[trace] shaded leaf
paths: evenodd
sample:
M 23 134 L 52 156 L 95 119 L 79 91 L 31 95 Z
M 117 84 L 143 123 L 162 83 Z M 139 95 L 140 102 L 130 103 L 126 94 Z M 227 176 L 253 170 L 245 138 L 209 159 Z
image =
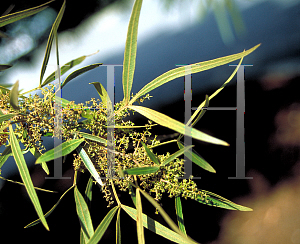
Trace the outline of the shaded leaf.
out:
M 252 209 L 235 203 L 229 200 L 214 193 L 209 192 L 205 190 L 201 190 L 202 196 L 198 196 L 197 200 L 196 198 L 195 200 L 203 204 L 211 206 L 223 208 L 231 210 L 248 211 L 253 211 Z
M 185 156 L 186 154 L 186 157 L 199 166 L 204 169 L 210 172 L 215 173 L 216 173 L 215 169 L 204 159 L 199 155 L 197 153 L 193 148 L 192 151 L 186 151 Z M 186 148 L 181 142 L 177 142 L 179 149 L 183 149 Z
M 153 162 L 157 164 L 158 165 L 160 165 L 160 161 L 159 160 L 151 150 L 142 142 L 141 142 L 143 146 L 144 147 L 146 152 L 148 156 L 151 160 Z
M 102 144 L 107 145 L 107 140 L 98 136 L 95 136 L 87 133 L 81 132 L 78 133 L 83 137 L 83 138 L 97 142 L 104 143 Z
M 95 231 L 94 235 L 92 236 L 90 240 L 87 244 L 98 244 L 109 225 L 116 212 L 118 208 L 118 206 L 115 206 L 115 207 L 111 209 L 101 222 Z
M 45 218 L 47 218 L 55 209 L 58 205 L 62 199 L 66 194 L 66 193 L 74 187 L 74 185 L 72 186 L 67 190 L 63 193 L 63 194 L 59 199 L 55 205 L 45 214 Z M 28 228 L 33 226 L 41 222 L 41 221 L 42 220 L 38 219 L 34 221 L 24 227 L 24 228 Z
M 137 44 L 138 27 L 140 12 L 142 4 L 142 0 L 136 0 L 134 4 L 129 23 L 125 48 L 123 66 L 123 74 L 122 79 L 124 96 L 125 104 L 128 104 L 130 98 L 135 68 Z
M 92 64 L 78 69 L 74 71 L 70 74 L 68 75 L 64 81 L 61 86 L 61 88 L 65 86 L 68 82 L 80 75 L 88 71 L 98 67 L 103 64 L 101 63 L 95 63 L 97 64 Z
M 86 241 L 92 237 L 94 233 L 94 229 L 93 227 L 91 218 L 90 213 L 88 209 L 88 207 L 83 197 L 76 186 L 74 188 L 74 195 L 76 206 L 77 215 L 78 215 L 81 227 L 83 231 L 86 236 Z
M 17 115 L 16 113 L 12 113 L 8 114 L 2 115 L 0 117 L 0 123 L 1 123 L 10 119 Z
M 25 186 L 27 192 L 33 204 L 36 211 L 44 226 L 48 231 L 50 229 L 49 228 L 45 218 L 39 201 L 37 195 L 30 177 L 29 171 L 23 155 L 18 141 L 15 135 L 13 130 L 12 125 L 9 125 L 10 139 L 10 143 L 13 155 L 19 171 L 20 175 Z
M 177 219 L 179 228 L 183 234 L 184 232 L 185 236 L 186 234 L 187 236 L 184 224 L 184 222 L 182 210 L 182 206 L 180 196 L 176 196 L 175 199 L 175 207 Z
M 176 243 L 187 244 L 193 243 L 197 243 L 198 242 L 191 241 L 184 237 L 173 231 L 156 221 L 144 214 L 143 215 L 142 217 L 143 221 L 143 226 L 153 232 L 163 237 Z M 133 219 L 136 221 L 137 217 L 137 213 L 136 209 L 130 207 L 125 205 L 121 205 L 122 209 Z
M 140 106 L 135 106 L 131 105 L 133 106 L 129 106 L 129 108 L 134 110 L 151 120 L 161 125 L 174 130 L 182 134 L 185 134 L 186 128 L 186 126 L 182 123 L 171 118 L 170 117 L 156 111 L 149 108 L 144 107 Z M 207 142 L 215 144 L 228 146 L 229 144 L 226 142 L 222 140 L 218 139 L 200 131 L 193 128 L 191 128 L 191 136 L 196 139 Z
M 94 164 L 91 161 L 89 157 L 85 151 L 81 146 L 80 146 L 76 149 L 83 162 L 85 166 L 89 171 L 90 173 L 97 182 L 102 186 L 104 185 L 104 184 L 101 179 L 98 173 L 95 168 Z
M 51 29 L 50 34 L 48 38 L 45 54 L 42 66 L 40 77 L 40 86 L 42 83 L 42 81 L 46 70 L 50 55 L 50 53 L 52 46 L 53 40 L 55 36 L 65 10 L 66 4 L 66 0 L 64 0 L 63 4 Z
M 170 81 L 183 76 L 187 75 L 187 66 L 183 66 L 168 71 L 154 79 L 154 80 L 150 82 L 146 85 L 130 100 L 129 105 L 134 104 L 132 103 L 136 101 L 136 99 L 148 93 L 158 87 Z M 259 44 L 246 51 L 231 55 L 211 60 L 188 65 L 190 68 L 190 74 L 196 73 L 214 68 L 231 62 L 239 59 L 249 54 L 259 47 L 261 45 Z
M 20 109 L 18 105 L 19 89 L 19 81 L 17 81 L 13 86 L 10 92 L 10 105 L 14 108 L 12 109 L 18 110 Z
M 40 157 L 42 154 L 37 150 L 35 146 L 31 148 L 30 147 L 30 151 L 32 154 L 36 159 Z M 46 174 L 49 175 L 49 169 L 45 161 L 43 162 L 41 162 L 42 167 Z
M 118 210 L 116 222 L 116 244 L 121 244 L 121 231 L 120 218 L 120 214 L 121 208 L 118 209 Z
M 55 0 L 53 0 L 38 6 L 14 13 L 3 16 L 0 17 L 0 27 L 2 27 L 6 25 L 14 22 L 27 17 L 35 14 L 43 10 L 48 7 L 49 4 Z
M 147 167 L 143 167 L 127 169 L 123 171 L 125 174 L 132 175 L 141 175 L 154 173 L 158 171 L 159 169 L 159 167 L 155 166 L 151 166 Z
M 56 147 L 48 151 L 43 154 L 37 159 L 35 163 L 38 164 L 43 162 L 47 162 L 63 156 L 67 155 L 77 148 L 84 140 L 84 138 L 80 139 L 76 139 L 67 141 Z M 54 153 L 55 151 L 55 155 Z

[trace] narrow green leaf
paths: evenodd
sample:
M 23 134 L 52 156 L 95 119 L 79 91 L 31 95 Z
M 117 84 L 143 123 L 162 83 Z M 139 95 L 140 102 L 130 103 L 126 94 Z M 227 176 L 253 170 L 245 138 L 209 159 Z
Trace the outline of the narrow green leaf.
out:
M 182 236 L 166 227 L 163 225 L 144 214 L 143 214 L 142 218 L 143 222 L 143 226 L 153 232 L 163 237 L 176 243 L 184 244 L 188 244 L 192 243 L 194 244 L 198 242 L 188 240 L 186 237 Z M 137 213 L 136 209 L 130 207 L 125 205 L 121 205 L 122 209 L 133 219 L 136 221 L 137 217 Z
M 252 209 L 235 203 L 229 200 L 214 193 L 209 192 L 205 190 L 201 190 L 202 196 L 200 196 L 196 199 L 195 200 L 203 204 L 211 206 L 223 208 L 231 210 L 248 211 L 253 211 Z
M 183 234 L 184 232 L 185 236 L 186 234 L 187 236 L 184 224 L 184 220 L 182 210 L 182 206 L 180 196 L 176 196 L 178 197 L 175 197 L 175 207 L 177 219 L 179 228 Z
M 78 69 L 74 71 L 66 77 L 66 78 L 62 84 L 61 87 L 63 87 L 70 81 L 80 75 L 88 71 L 98 67 L 103 64 L 101 63 L 95 63 L 97 64 L 92 64 Z
M 137 230 L 138 244 L 144 244 L 145 242 L 144 232 L 142 220 L 142 214 L 143 214 L 142 210 L 142 206 L 140 192 L 138 187 L 136 190 L 136 202 L 137 216 L 136 220 Z
M 125 174 L 132 175 L 141 175 L 154 173 L 158 171 L 159 169 L 159 167 L 155 166 L 151 166 L 147 167 L 143 167 L 127 169 L 123 171 Z
M 48 7 L 49 4 L 55 0 L 53 0 L 46 3 L 33 8 L 28 9 L 14 13 L 3 16 L 0 17 L 0 27 L 2 27 L 6 25 L 14 22 L 27 17 L 35 14 L 43 10 Z
M 66 193 L 74 187 L 74 185 L 72 186 L 67 190 L 63 193 L 63 194 L 59 199 L 55 205 L 45 214 L 45 218 L 47 218 L 55 209 L 58 205 L 62 199 L 66 194 Z M 24 228 L 28 228 L 33 226 L 41 222 L 41 221 L 42 220 L 38 219 L 34 221 L 24 227 Z
M 72 60 L 65 64 L 61 67 L 61 75 L 65 74 L 66 72 L 75 66 L 79 64 L 84 61 L 87 56 L 85 55 L 73 60 Z M 56 79 L 56 72 L 54 72 L 48 76 L 44 81 L 42 84 L 42 87 L 48 84 Z
M 158 165 L 160 165 L 160 161 L 159 160 L 151 150 L 142 142 L 141 142 L 143 146 L 144 147 L 146 152 L 148 156 L 151 160 L 153 162 L 157 164 Z
M 152 109 L 140 106 L 135 106 L 131 105 L 133 106 L 129 106 L 129 108 L 134 110 L 151 120 L 161 125 L 174 130 L 182 134 L 185 134 L 186 128 L 184 124 L 169 117 Z M 215 144 L 228 146 L 229 144 L 228 143 L 224 141 L 211 136 L 193 128 L 191 128 L 191 136 L 196 139 L 207 142 Z
M 36 159 L 40 157 L 42 154 L 37 150 L 35 146 L 31 148 L 30 147 L 30 151 L 32 154 Z M 42 167 L 46 174 L 49 175 L 49 169 L 45 161 L 43 162 L 41 162 Z
M 0 157 L 0 170 L 4 164 L 7 160 L 12 152 L 11 149 L 11 145 L 9 145 L 9 146 L 5 148 L 5 149 L 2 153 Z
M 16 113 L 10 113 L 12 114 L 8 114 L 2 115 L 0 117 L 0 123 L 1 123 L 8 120 L 17 115 Z
M 134 75 L 136 58 L 137 44 L 138 26 L 141 7 L 142 5 L 142 0 L 136 0 L 134 4 L 128 28 L 127 37 L 125 47 L 123 66 L 123 77 L 122 77 L 124 96 L 125 104 L 129 104 L 128 103 L 130 99 L 131 91 L 133 80 Z
M 120 220 L 120 216 L 121 208 L 118 208 L 117 218 L 116 223 L 116 244 L 121 244 L 121 229 Z
M 76 139 L 67 141 L 58 146 L 57 147 L 50 150 L 41 155 L 36 161 L 35 163 L 38 164 L 43 162 L 47 162 L 63 156 L 67 155 L 77 148 L 84 140 L 84 138 L 80 139 Z M 54 153 L 55 150 L 55 155 Z
M 92 176 L 90 177 L 85 190 L 85 200 L 89 208 L 90 208 L 91 203 L 92 199 L 92 190 L 93 182 L 93 178 Z
M 88 169 L 90 173 L 98 183 L 102 186 L 104 185 L 104 184 L 101 179 L 99 175 L 89 157 L 85 151 L 80 145 L 76 150 L 83 161 L 86 168 Z
M 210 172 L 215 173 L 216 173 L 215 169 L 204 159 L 199 155 L 197 153 L 193 148 L 192 151 L 187 151 L 185 154 L 187 157 L 189 159 L 196 164 L 202 168 Z M 179 149 L 181 149 L 185 148 L 181 142 L 177 142 Z
M 162 164 L 164 166 L 165 166 L 169 163 L 176 159 L 176 158 L 180 156 L 186 152 L 194 146 L 192 145 L 182 148 L 178 151 L 171 155 L 167 158 L 166 158 Z
M 0 65 L 0 72 L 10 68 L 13 66 L 11 65 Z
M 208 95 L 206 95 L 205 100 L 204 108 L 203 110 L 201 106 L 201 111 L 194 121 L 193 121 L 191 126 L 194 127 L 194 126 L 203 116 L 206 112 L 206 109 L 209 105 L 209 99 Z M 197 110 L 193 113 L 195 113 L 195 117 L 198 113 Z
M 83 138 L 97 142 L 104 143 L 102 144 L 107 145 L 107 140 L 98 136 L 95 136 L 87 133 L 81 132 L 78 133 L 83 137 Z
M 95 231 L 94 235 L 92 236 L 90 240 L 87 244 L 98 244 L 109 225 L 116 212 L 119 207 L 117 206 L 115 206 L 115 207 L 111 209 L 101 222 Z
M 93 82 L 88 84 L 93 84 L 99 95 L 102 101 L 103 105 L 104 108 L 108 108 L 106 107 L 112 108 L 112 103 L 107 92 L 101 83 L 97 82 Z
M 88 207 L 83 197 L 76 186 L 74 188 L 74 195 L 76 206 L 77 215 L 78 215 L 81 227 L 86 237 L 85 241 L 89 240 L 93 235 L 94 233 L 94 229 L 92 223 L 91 217 L 89 212 Z
M 14 108 L 12 109 L 19 110 L 18 102 L 19 92 L 19 81 L 17 81 L 13 86 L 10 92 L 10 105 Z
M 213 94 L 209 96 L 209 101 L 219 93 L 233 78 L 237 72 L 243 60 L 243 56 L 240 60 L 239 64 L 238 64 L 233 72 L 228 79 L 224 82 L 220 88 L 216 90 Z M 202 106 L 206 106 L 206 101 L 205 101 L 201 103 L 197 109 L 193 114 L 187 123 L 187 125 L 190 125 L 191 123 L 197 115 L 199 111 L 204 107 Z
M 56 34 L 60 23 L 66 7 L 66 0 L 64 0 L 63 4 L 51 29 L 50 34 L 48 38 L 45 54 L 42 66 L 40 78 L 40 85 L 42 85 L 42 81 L 46 70 L 50 55 L 50 53 L 52 46 L 53 40 Z
M 44 226 L 48 231 L 50 229 L 49 228 L 45 218 L 39 201 L 37 195 L 30 177 L 29 171 L 23 155 L 18 141 L 15 135 L 13 130 L 12 125 L 9 125 L 10 139 L 10 143 L 14 158 L 18 168 L 20 175 L 25 186 L 27 192 L 33 204 L 36 211 Z
M 133 104 L 139 97 L 148 93 L 158 87 L 168 82 L 177 78 L 182 77 L 188 74 L 189 73 L 191 74 L 196 73 L 214 68 L 231 62 L 240 59 L 245 56 L 246 56 L 252 52 L 260 46 L 260 43 L 252 48 L 246 51 L 232 55 L 227 56 L 207 61 L 197 63 L 193 64 L 186 66 L 179 67 L 168 71 L 161 75 L 156 78 L 143 87 L 134 97 L 130 100 L 129 105 Z M 188 68 L 190 68 L 190 72 L 187 72 Z

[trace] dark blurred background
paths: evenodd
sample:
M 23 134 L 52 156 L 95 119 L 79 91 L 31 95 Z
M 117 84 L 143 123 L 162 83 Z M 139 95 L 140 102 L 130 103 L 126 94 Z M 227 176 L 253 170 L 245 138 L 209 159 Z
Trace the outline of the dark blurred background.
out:
M 138 44 L 136 71 L 133 86 L 133 94 L 150 81 L 167 70 L 175 68 L 177 64 L 190 64 L 240 52 L 261 43 L 258 49 L 244 59 L 243 64 L 254 65 L 245 69 L 245 149 L 246 175 L 254 178 L 251 180 L 233 180 L 227 178 L 235 176 L 236 152 L 236 111 L 207 111 L 195 128 L 228 142 L 231 146 L 225 147 L 194 141 L 196 151 L 208 161 L 216 170 L 216 174 L 208 173 L 196 166 L 193 167 L 193 175 L 203 179 L 196 181 L 198 187 L 218 194 L 236 202 L 253 208 L 254 212 L 236 212 L 205 206 L 191 200 L 182 200 L 185 222 L 188 234 L 197 241 L 204 243 L 300 243 L 300 219 L 298 174 L 300 123 L 299 89 L 300 65 L 299 45 L 300 41 L 300 1 L 260 1 L 250 2 L 242 1 L 217 1 L 221 5 L 216 6 L 210 1 L 199 1 L 199 17 L 201 8 L 206 13 L 201 19 L 183 27 L 151 33 Z M 18 185 L 2 182 L 0 196 L 1 237 L 5 243 L 17 243 L 29 240 L 33 243 L 50 243 L 79 242 L 79 225 L 72 192 L 68 193 L 57 208 L 47 219 L 51 231 L 47 233 L 41 225 L 23 230 L 24 226 L 35 219 L 35 212 L 24 188 Z M 3 52 L 0 57 L 1 63 L 12 63 L 14 67 L 2 73 L 0 77 L 0 85 L 8 85 L 8 77 L 13 74 L 15 67 L 33 67 L 40 47 L 45 45 L 51 26 L 63 1 L 55 1 L 37 21 L 37 16 L 26 18 L 18 24 L 6 26 L 0 30 L 9 37 L 1 39 L 0 48 Z M 95 13 L 115 7 L 128 23 L 133 1 L 91 1 L 81 2 L 75 1 L 67 4 L 66 11 L 59 29 L 61 35 L 68 31 L 79 37 L 81 24 Z M 184 79 L 180 78 L 151 92 L 153 98 L 143 104 L 164 113 L 180 121 L 184 122 Z M 191 106 L 196 107 L 204 100 L 206 94 L 211 95 L 229 76 L 235 67 L 224 66 L 192 76 L 193 101 Z M 63 97 L 78 103 L 99 95 L 88 83 L 98 81 L 106 87 L 106 71 L 104 67 L 100 67 L 73 80 L 63 90 Z M 41 167 L 30 167 L 34 185 L 58 191 L 58 194 L 38 192 L 44 212 L 49 210 L 68 187 L 72 185 L 72 180 L 45 180 Z M 211 107 L 236 107 L 236 77 L 210 104 Z M 101 55 L 101 47 L 95 46 L 95 51 L 100 48 L 100 53 L 89 58 L 81 66 L 98 62 L 106 64 L 123 64 L 123 50 L 118 47 L 112 55 Z M 95 228 L 107 212 L 106 204 L 95 185 L 91 213 Z M 122 234 L 124 243 L 136 243 L 136 228 L 134 222 L 122 212 L 121 221 L 123 230 Z M 20 181 L 13 159 L 9 159 L 2 168 L 2 176 Z M 122 69 L 117 67 L 115 71 L 115 100 L 119 101 L 123 98 L 121 81 Z M 160 1 L 160 7 L 166 14 L 181 6 L 186 1 Z M 13 12 L 44 3 L 42 1 L 15 1 Z M 162 201 L 163 207 L 175 221 L 174 200 L 165 196 Z M 103 239 L 103 243 L 115 243 L 114 219 Z M 154 213 L 154 209 L 143 199 L 143 210 L 152 217 L 164 224 L 162 219 Z M 64 165 L 63 171 L 65 176 L 72 176 L 72 155 Z M 145 230 L 146 240 L 172 243 Z M 172 131 L 157 127 L 153 133 L 168 137 Z M 79 181 L 82 194 L 88 178 L 87 174 L 81 174 Z M 26 36 L 27 44 L 19 45 L 17 49 L 15 41 L 21 34 Z M 176 148 L 163 147 L 154 151 L 162 153 L 168 150 L 174 152 Z M 122 196 L 121 201 L 128 205 L 132 205 L 129 198 Z M 140 15 L 148 14 L 146 0 Z M 1 7 L 2 13 L 12 4 L 5 2 Z M 135 117 L 136 124 L 141 124 L 145 121 L 140 117 Z M 53 147 L 53 141 L 45 138 L 48 148 Z M 4 50 L 10 50 L 13 45 L 16 51 L 4 55 Z M 31 166 L 35 160 L 28 156 L 27 160 Z M 8 234 L 11 229 L 15 230 L 15 235 Z M 35 84 L 38 84 L 38 76 L 34 76 Z M 235 3 L 236 8 L 230 7 L 229 3 Z M 39 29 L 32 23 L 40 23 Z

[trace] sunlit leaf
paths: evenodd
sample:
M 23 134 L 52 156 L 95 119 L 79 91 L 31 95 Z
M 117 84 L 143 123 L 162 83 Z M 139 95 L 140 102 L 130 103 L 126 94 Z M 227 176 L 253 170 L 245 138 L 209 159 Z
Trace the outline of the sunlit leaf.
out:
M 72 186 L 67 190 L 63 193 L 63 194 L 59 199 L 55 205 L 45 214 L 45 218 L 47 218 L 55 209 L 58 205 L 62 199 L 66 194 L 66 193 L 74 187 L 74 185 Z M 42 220 L 38 219 L 34 221 L 24 227 L 24 228 L 28 228 L 33 226 L 41 222 L 41 221 Z
M 189 150 L 185 152 L 186 157 L 199 166 L 204 169 L 210 172 L 215 173 L 216 173 L 215 169 L 204 159 L 199 155 L 197 153 L 193 148 L 192 151 Z M 183 149 L 187 147 L 186 146 L 182 146 L 184 145 L 180 142 L 177 142 L 178 144 L 179 149 Z
M 42 81 L 47 67 L 50 55 L 50 53 L 52 46 L 53 40 L 56 34 L 60 23 L 64 13 L 66 6 L 66 0 L 64 0 L 63 4 L 51 29 L 50 34 L 48 38 L 45 54 L 42 66 L 40 78 L 40 86 L 42 83 Z
M 155 166 L 151 166 L 147 167 L 143 167 L 127 169 L 123 171 L 125 174 L 132 175 L 141 175 L 154 173 L 158 171 L 159 169 L 159 167 Z
M 177 219 L 179 228 L 183 234 L 184 233 L 186 236 L 186 232 L 184 224 L 184 220 L 182 210 L 182 206 L 180 196 L 176 196 L 178 197 L 175 197 L 175 207 Z
M 70 81 L 80 75 L 88 71 L 98 67 L 103 64 L 101 63 L 95 63 L 97 64 L 92 64 L 78 69 L 74 71 L 66 77 L 66 78 L 62 84 L 61 87 L 63 87 Z
M 97 171 L 96 170 L 94 165 L 85 151 L 80 145 L 76 150 L 83 161 L 83 162 L 85 166 L 89 171 L 90 173 L 97 182 L 102 186 L 104 185 L 104 184 L 101 179 Z
M 0 117 L 0 123 L 1 123 L 10 119 L 17 115 L 16 113 L 10 113 L 12 114 L 8 114 L 2 115 Z
M 19 89 L 19 81 L 17 81 L 13 86 L 10 92 L 10 105 L 14 108 L 12 109 L 18 110 L 20 109 L 18 105 Z
M 92 236 L 90 240 L 87 244 L 98 244 L 109 225 L 116 212 L 119 207 L 117 206 L 115 206 L 115 207 L 111 209 L 101 222 L 95 231 L 94 235 Z
M 93 82 L 88 84 L 93 84 L 99 95 L 102 101 L 103 105 L 104 108 L 108 108 L 106 107 L 112 108 L 112 103 L 107 92 L 101 83 L 97 82 Z
M 48 231 L 50 229 L 49 228 L 45 218 L 39 201 L 30 176 L 28 168 L 23 155 L 18 141 L 15 135 L 13 130 L 12 125 L 9 126 L 10 138 L 10 143 L 14 158 L 18 168 L 20 175 L 25 186 L 27 192 L 33 204 L 36 211 L 44 226 Z
M 130 100 L 129 105 L 133 104 L 139 97 L 148 93 L 158 87 L 168 82 L 177 78 L 182 77 L 188 74 L 191 74 L 196 73 L 214 68 L 231 62 L 240 59 L 245 56 L 246 56 L 252 52 L 260 46 L 260 43 L 252 48 L 246 51 L 239 53 L 219 58 L 207 61 L 197 63 L 186 66 L 179 67 L 168 71 L 161 75 L 156 78 L 143 87 L 134 97 Z
M 176 243 L 186 244 L 190 244 L 190 243 L 194 244 L 198 242 L 188 240 L 186 237 L 182 236 L 166 227 L 163 225 L 144 214 L 143 215 L 142 217 L 143 221 L 143 226 L 153 232 L 163 237 Z M 130 207 L 122 204 L 121 206 L 124 210 L 130 217 L 136 221 L 137 217 L 137 213 L 136 209 Z
M 87 133 L 81 132 L 78 133 L 83 137 L 83 138 L 97 142 L 104 143 L 102 144 L 107 145 L 107 140 L 98 136 L 95 136 Z
M 178 151 L 171 155 L 162 162 L 162 165 L 165 166 L 169 163 L 176 159 L 176 158 L 180 156 L 193 147 L 193 145 L 189 145 L 189 146 L 182 148 Z
M 47 162 L 55 159 L 69 154 L 79 146 L 84 140 L 84 138 L 80 139 L 76 139 L 67 141 L 56 147 L 48 151 L 43 154 L 37 159 L 35 163 L 38 164 L 43 162 Z
M 14 13 L 6 15 L 0 17 L 0 27 L 2 27 L 6 25 L 14 22 L 27 17 L 35 14 L 43 10 L 49 6 L 46 5 L 48 5 L 55 0 L 53 0 L 46 3 L 33 8 L 28 9 Z
M 42 154 L 37 150 L 35 146 L 31 148 L 30 147 L 30 151 L 32 154 L 36 159 L 40 157 Z M 48 176 L 49 174 L 49 169 L 46 163 L 47 162 L 41 162 L 42 167 L 44 171 L 45 171 Z
M 128 28 L 127 37 L 125 47 L 124 57 L 123 64 L 123 77 L 122 75 L 123 88 L 125 104 L 129 102 L 130 98 L 135 68 L 137 44 L 138 27 L 140 12 L 142 4 L 142 0 L 136 0 L 134 4 Z
M 3 71 L 7 69 L 12 67 L 12 65 L 0 65 L 0 71 Z
M 140 244 L 144 244 L 145 242 L 144 232 L 142 220 L 142 213 L 143 215 L 142 208 L 141 198 L 140 194 L 139 189 L 138 187 L 136 190 L 136 200 L 137 216 L 136 220 L 137 230 L 138 243 Z
M 81 227 L 83 231 L 86 236 L 86 241 L 92 237 L 94 233 L 94 229 L 93 227 L 91 218 L 89 210 L 87 205 L 83 197 L 76 186 L 74 188 L 74 195 L 76 206 L 77 215 L 78 215 Z
M 156 111 L 149 108 L 144 107 L 140 106 L 135 106 L 131 105 L 133 106 L 129 106 L 129 108 L 134 110 L 151 120 L 161 125 L 174 130 L 182 134 L 185 134 L 186 128 L 186 126 L 182 123 L 171 118 L 170 117 Z M 224 141 L 211 136 L 193 128 L 191 128 L 191 136 L 196 139 L 207 142 L 215 144 L 223 145 L 227 146 L 229 145 L 228 143 Z
M 11 86 L 13 85 L 6 85 L 2 84 L 0 87 L 1 92 L 4 94 L 11 92 L 10 91 L 10 90 L 6 88 Z
M 157 164 L 158 165 L 160 165 L 160 161 L 159 160 L 151 150 L 142 142 L 141 142 L 143 146 L 144 147 L 147 154 L 151 160 L 153 162 Z
M 211 206 L 223 208 L 232 210 L 247 211 L 253 211 L 252 209 L 235 203 L 229 200 L 214 193 L 209 192 L 204 190 L 201 190 L 202 196 L 198 196 L 197 200 L 196 198 L 195 200 L 203 204 Z

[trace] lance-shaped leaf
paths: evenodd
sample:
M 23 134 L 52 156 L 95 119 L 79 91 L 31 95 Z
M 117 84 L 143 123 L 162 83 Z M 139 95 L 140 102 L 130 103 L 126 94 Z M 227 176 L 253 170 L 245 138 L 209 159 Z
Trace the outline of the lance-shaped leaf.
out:
M 84 149 L 80 146 L 76 149 L 76 150 L 83 161 L 85 166 L 89 171 L 90 173 L 98 183 L 99 183 L 102 187 L 104 184 L 101 179 L 98 173 L 95 168 L 95 167 L 87 154 Z
M 14 108 L 12 109 L 19 110 L 18 102 L 19 92 L 19 81 L 17 81 L 13 86 L 10 92 L 10 105 Z
M 198 242 L 188 240 L 186 237 L 182 236 L 166 227 L 163 225 L 144 214 L 142 216 L 143 222 L 143 226 L 153 232 L 163 237 L 176 243 L 185 244 L 194 244 Z M 125 205 L 121 205 L 122 209 L 133 219 L 136 221 L 137 217 L 137 213 L 136 209 L 130 207 Z
M 0 170 L 4 164 L 12 153 L 11 149 L 11 145 L 9 145 L 9 146 L 5 148 L 5 149 L 2 153 L 2 155 L 0 157 Z
M 0 89 L 3 94 L 5 94 L 9 92 L 11 91 L 4 86 L 7 86 L 8 87 L 12 85 L 4 85 L 3 83 L 1 87 L 0 85 Z
M 151 150 L 142 142 L 141 142 L 143 146 L 144 147 L 147 154 L 151 160 L 153 162 L 157 164 L 158 165 L 160 165 L 160 161 L 159 160 Z
M 76 139 L 67 141 L 58 146 L 57 147 L 50 150 L 41 155 L 36 161 L 35 163 L 38 164 L 43 162 L 47 162 L 55 159 L 69 154 L 79 146 L 84 140 L 84 138 L 80 139 Z
M 112 109 L 112 103 L 107 92 L 101 83 L 97 82 L 93 82 L 88 84 L 93 84 L 99 95 L 102 101 L 103 105 L 104 109 L 105 108 L 109 107 L 108 108 Z
M 140 106 L 136 106 L 130 105 L 129 108 L 134 110 L 151 120 L 161 125 L 176 131 L 182 134 L 185 134 L 186 128 L 186 126 L 182 123 L 171 118 L 170 117 L 156 111 L 149 108 L 144 107 Z M 193 128 L 189 128 L 191 129 L 191 136 L 196 139 L 207 142 L 215 144 L 228 146 L 229 144 L 226 142 L 222 140 L 218 139 L 200 131 Z
M 75 66 L 79 64 L 83 61 L 84 61 L 87 56 L 85 55 L 73 60 L 72 60 L 65 64 L 61 67 L 61 75 L 65 74 L 66 72 Z M 54 72 L 48 76 L 44 81 L 42 84 L 42 86 L 44 86 L 48 84 L 56 79 L 56 72 Z
M 39 158 L 42 154 L 37 150 L 35 146 L 34 145 L 31 149 L 30 147 L 30 151 L 35 158 Z M 41 162 L 42 167 L 46 174 L 49 175 L 49 169 L 46 163 L 47 162 Z
M 10 113 L 12 114 L 8 114 L 2 115 L 0 117 L 0 123 L 3 123 L 1 122 L 6 121 L 12 118 L 18 114 L 14 113 Z
M 134 75 L 136 58 L 137 44 L 138 27 L 140 12 L 142 4 L 142 0 L 136 0 L 134 4 L 128 28 L 127 37 L 125 47 L 123 66 L 123 77 L 122 77 L 124 96 L 125 104 L 129 103 L 130 96 L 133 80 Z
M 239 63 L 233 72 L 228 79 L 224 82 L 220 88 L 216 90 L 213 94 L 208 97 L 209 101 L 219 93 L 233 78 L 237 72 L 243 60 L 243 57 L 242 57 Z M 207 107 L 208 105 L 208 104 L 207 100 L 206 100 L 202 102 L 197 109 L 193 114 L 187 123 L 187 125 L 191 125 L 190 124 L 195 118 L 199 112 L 203 107 Z M 194 122 L 191 124 L 193 125 L 198 121 Z
M 201 190 L 202 196 L 198 196 L 195 200 L 203 204 L 211 206 L 223 208 L 231 210 L 248 211 L 253 211 L 251 208 L 240 205 L 233 202 L 227 199 L 216 194 L 205 190 Z
M 189 65 L 191 69 L 187 69 L 185 66 L 179 67 L 166 72 L 153 80 L 146 85 L 131 99 L 129 103 L 130 105 L 134 102 L 135 102 L 137 98 L 148 93 L 158 87 L 168 82 L 177 78 L 182 77 L 188 74 L 187 70 L 189 70 L 190 74 L 196 73 L 214 68 L 231 62 L 240 59 L 254 51 L 254 50 L 260 46 L 260 43 L 252 48 L 246 51 L 232 55 L 227 56 L 207 61 L 197 63 Z
M 6 25 L 14 22 L 27 17 L 35 14 L 43 10 L 48 7 L 49 4 L 55 0 L 53 0 L 46 3 L 33 8 L 28 9 L 14 13 L 10 14 L 0 17 L 0 27 L 2 27 Z
M 78 215 L 81 227 L 85 236 L 85 241 L 89 240 L 94 233 L 94 229 L 92 223 L 91 217 L 89 212 L 88 207 L 83 197 L 76 186 L 74 188 L 74 195 L 76 206 L 77 215 Z
M 109 225 L 116 212 L 119 207 L 117 206 L 115 206 L 115 207 L 111 209 L 101 222 L 95 231 L 94 235 L 91 238 L 87 244 L 98 244 Z
M 18 141 L 15 135 L 13 130 L 12 125 L 9 126 L 10 138 L 10 143 L 14 158 L 19 171 L 20 175 L 25 186 L 27 192 L 33 204 L 36 211 L 44 226 L 48 231 L 50 229 L 49 228 L 45 218 L 39 201 L 35 190 L 28 169 Z
M 95 136 L 87 133 L 81 132 L 78 133 L 83 137 L 83 138 L 97 142 L 104 143 L 102 144 L 107 145 L 107 140 L 98 136 Z
M 143 227 L 142 214 L 142 206 L 140 192 L 138 187 L 136 190 L 136 200 L 137 216 L 136 220 L 137 230 L 138 244 L 144 244 L 145 242 L 144 231 Z
M 42 66 L 40 78 L 40 86 L 42 83 L 42 81 L 46 70 L 50 55 L 50 53 L 52 46 L 53 40 L 55 36 L 65 10 L 66 4 L 66 0 L 64 0 L 63 4 L 51 29 L 50 34 L 48 38 L 45 54 Z
M 123 171 L 125 173 L 123 174 L 134 175 L 141 175 L 154 173 L 158 171 L 160 167 L 156 166 L 151 166 L 147 167 L 142 167 L 127 169 Z
M 199 166 L 204 169 L 210 172 L 215 173 L 216 173 L 215 169 L 204 159 L 199 155 L 197 153 L 193 148 L 192 151 L 189 150 L 185 152 L 186 157 Z M 177 142 L 179 149 L 183 149 L 187 147 L 186 146 L 182 146 L 184 145 L 179 141 Z
M 180 156 L 193 147 L 193 145 L 189 145 L 189 146 L 182 148 L 180 148 L 180 150 L 171 155 L 167 158 L 166 158 L 162 164 L 164 166 L 176 159 L 176 158 Z
M 7 69 L 12 67 L 12 65 L 0 65 L 0 71 L 3 71 Z
M 184 222 L 182 210 L 182 206 L 180 196 L 176 196 L 178 197 L 175 197 L 175 207 L 177 219 L 179 228 L 183 234 L 184 232 L 185 236 L 186 234 L 187 236 L 184 224 Z
M 67 190 L 66 190 L 56 203 L 45 215 L 45 218 L 47 218 L 55 209 L 58 205 L 62 199 L 66 194 L 66 193 L 74 187 L 74 185 L 72 186 Z M 28 228 L 33 226 L 41 222 L 41 221 L 42 220 L 38 219 L 34 221 L 25 226 L 24 228 Z
M 101 63 L 95 63 L 97 64 L 92 64 L 78 69 L 74 71 L 66 77 L 66 78 L 62 84 L 61 87 L 63 87 L 70 81 L 80 75 L 88 71 L 98 67 L 103 64 Z

